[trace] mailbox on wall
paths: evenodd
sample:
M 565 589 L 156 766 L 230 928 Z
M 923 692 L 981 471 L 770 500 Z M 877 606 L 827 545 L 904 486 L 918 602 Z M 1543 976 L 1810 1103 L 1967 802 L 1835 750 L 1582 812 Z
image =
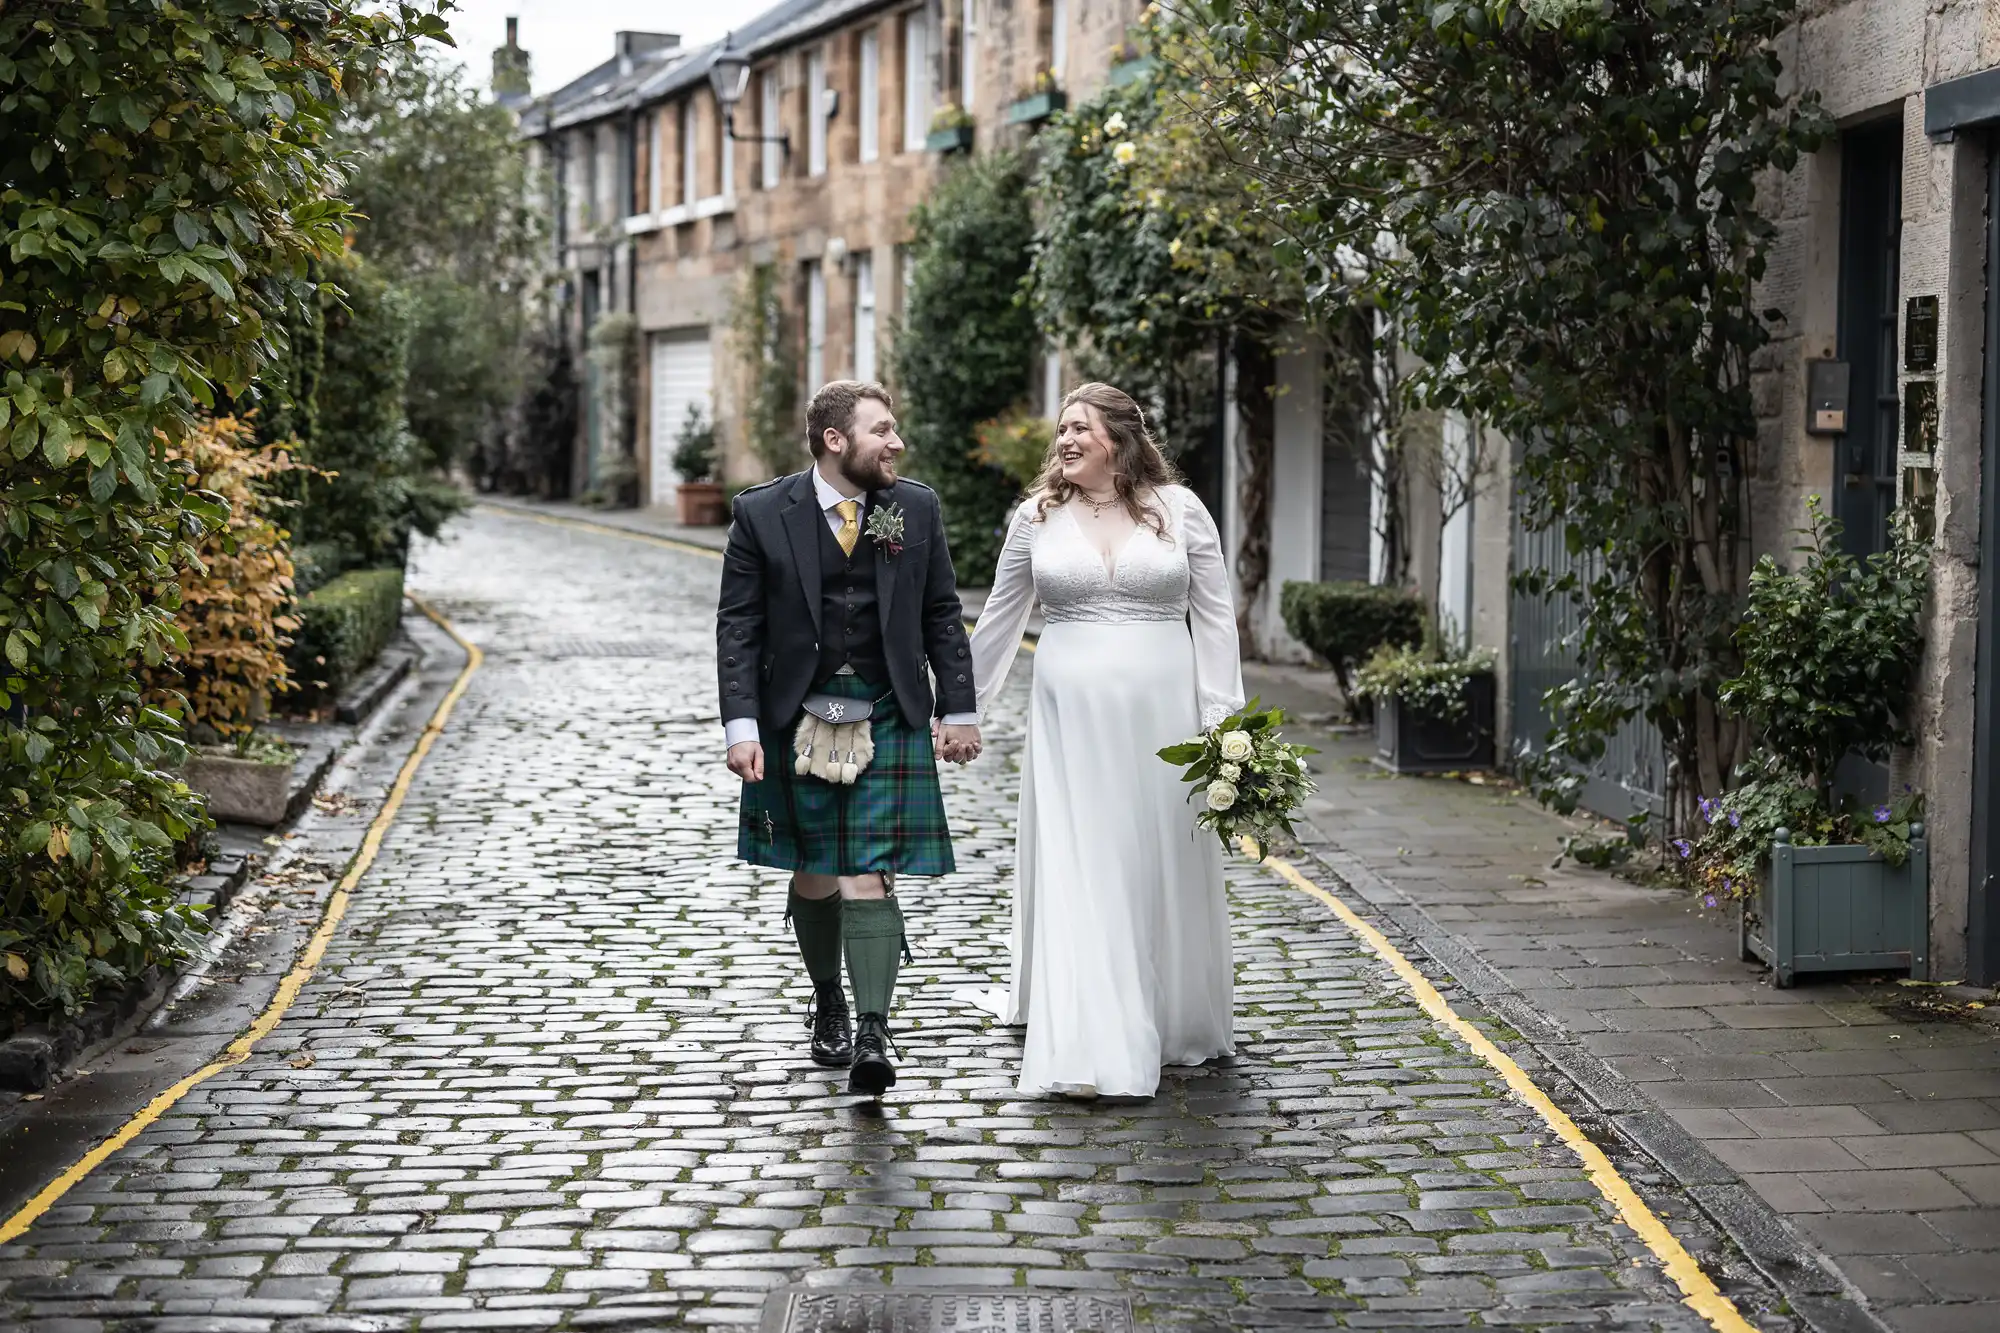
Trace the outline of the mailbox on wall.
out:
M 1809 360 L 1807 364 L 1808 407 L 1806 429 L 1810 435 L 1838 435 L 1848 431 L 1850 368 L 1848 362 L 1833 360 Z

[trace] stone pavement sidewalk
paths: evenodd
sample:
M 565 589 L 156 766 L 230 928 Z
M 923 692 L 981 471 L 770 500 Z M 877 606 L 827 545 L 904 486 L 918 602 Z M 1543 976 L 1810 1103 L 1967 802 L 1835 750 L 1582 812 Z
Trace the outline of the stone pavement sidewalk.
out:
M 1778 1219 L 1824 1253 L 1897 1333 L 1993 1333 L 2000 1328 L 2000 1030 L 1972 1010 L 1924 1003 L 1923 990 L 1834 979 L 1775 990 L 1761 968 L 1738 961 L 1733 916 L 1702 910 L 1685 894 L 1640 886 L 1568 863 L 1552 869 L 1564 835 L 1588 826 L 1549 815 L 1510 787 L 1390 775 L 1369 763 L 1373 739 L 1332 731 L 1332 687 L 1327 673 L 1253 666 L 1251 691 L 1318 725 L 1294 728 L 1319 747 L 1320 793 L 1308 811 L 1322 861 L 1406 930 L 1494 1013 L 1508 1020 L 1584 1089 L 1602 1112 L 1710 1205 L 1740 1243 Z
M 981 761 L 946 772 L 959 872 L 905 887 L 915 952 L 897 1012 L 902 1082 L 880 1107 L 838 1095 L 841 1077 L 804 1059 L 806 990 L 782 916 L 783 878 L 733 859 L 736 786 L 719 764 L 712 669 L 716 561 L 628 539 L 484 510 L 417 550 L 410 582 L 486 652 L 298 1001 L 248 1058 L 200 1083 L 0 1251 L 0 1326 L 44 1333 L 351 1333 L 455 1329 L 670 1328 L 755 1323 L 771 1291 L 1071 1290 L 1127 1297 L 1154 1330 L 1490 1327 L 1697 1332 L 1705 1321 L 1584 1172 L 1579 1156 L 1319 900 L 1245 861 L 1230 871 L 1240 1050 L 1235 1059 L 1169 1073 L 1157 1098 L 1139 1105 L 1028 1100 L 1014 1090 L 1021 1034 L 991 1023 L 964 994 L 1004 975 L 1013 817 L 1028 673 L 998 700 Z M 1644 1199 L 1761 1331 L 1789 1333 L 1826 1300 L 1791 1303 L 1717 1233 L 1683 1189 L 1604 1133 L 1607 1148 Z M 1460 982 L 1445 995 L 1591 1125 L 1588 1103 Z M 326 887 L 302 882 L 288 910 L 304 918 Z

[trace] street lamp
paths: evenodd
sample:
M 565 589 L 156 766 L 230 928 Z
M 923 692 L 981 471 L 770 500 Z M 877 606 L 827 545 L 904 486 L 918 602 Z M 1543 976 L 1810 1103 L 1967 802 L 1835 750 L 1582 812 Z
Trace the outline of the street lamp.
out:
M 750 72 L 750 61 L 733 47 L 733 33 L 725 37 L 722 50 L 714 59 L 708 71 L 712 92 L 723 114 L 725 133 L 728 138 L 740 142 L 777 143 L 785 154 L 789 154 L 789 136 L 782 133 L 775 136 L 743 136 L 736 133 L 733 122 L 734 110 L 746 91 Z

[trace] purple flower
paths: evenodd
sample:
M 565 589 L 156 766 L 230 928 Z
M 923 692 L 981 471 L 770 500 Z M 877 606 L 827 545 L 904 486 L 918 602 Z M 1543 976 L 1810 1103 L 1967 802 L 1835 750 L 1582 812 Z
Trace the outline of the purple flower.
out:
M 1711 908 L 1716 907 L 1718 902 L 1716 895 L 1711 893 L 1704 897 L 1704 906 Z
M 1733 810 L 1728 813 L 1732 829 L 1740 826 L 1741 818 L 1740 812 Z
M 1679 856 L 1685 859 L 1691 855 L 1691 843 L 1686 839 L 1675 839 L 1672 844 Z
M 1701 798 L 1699 805 L 1701 814 L 1705 822 L 1713 823 L 1718 802 L 1712 798 Z
M 1879 824 L 1889 822 L 1892 814 L 1888 805 L 1878 805 L 1874 810 L 1874 821 Z

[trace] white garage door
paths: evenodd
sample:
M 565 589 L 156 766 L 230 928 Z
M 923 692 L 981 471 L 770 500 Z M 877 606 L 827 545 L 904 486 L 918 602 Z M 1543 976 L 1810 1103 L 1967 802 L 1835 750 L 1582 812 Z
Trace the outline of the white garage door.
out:
M 679 479 L 672 466 L 673 453 L 691 405 L 699 408 L 704 419 L 713 422 L 712 382 L 713 364 L 708 330 L 704 328 L 653 334 L 650 349 L 651 405 L 651 502 L 657 505 L 672 504 Z

